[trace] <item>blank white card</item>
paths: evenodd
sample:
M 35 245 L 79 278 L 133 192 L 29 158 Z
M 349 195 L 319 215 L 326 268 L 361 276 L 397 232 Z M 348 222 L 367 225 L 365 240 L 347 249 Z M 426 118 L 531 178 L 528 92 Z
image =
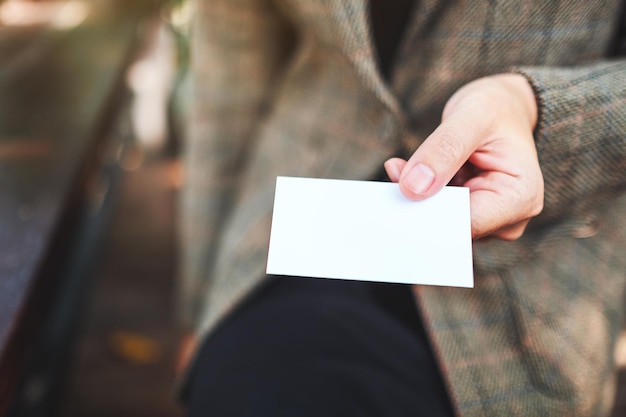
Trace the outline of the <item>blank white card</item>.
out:
M 285 177 L 277 177 L 267 269 L 267 274 L 449 286 L 473 287 L 472 249 L 469 200 L 469 189 L 461 187 L 446 187 L 436 195 L 424 201 L 412 201 L 403 196 L 395 183 Z

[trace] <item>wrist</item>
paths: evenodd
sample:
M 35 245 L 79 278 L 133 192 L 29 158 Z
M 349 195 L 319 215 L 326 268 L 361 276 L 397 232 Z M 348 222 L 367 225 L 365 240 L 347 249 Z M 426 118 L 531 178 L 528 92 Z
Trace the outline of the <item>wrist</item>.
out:
M 525 76 L 515 73 L 508 73 L 495 76 L 494 77 L 499 79 L 519 102 L 522 110 L 526 116 L 531 127 L 531 131 L 535 129 L 538 119 L 538 109 L 537 102 L 534 91 L 530 83 Z

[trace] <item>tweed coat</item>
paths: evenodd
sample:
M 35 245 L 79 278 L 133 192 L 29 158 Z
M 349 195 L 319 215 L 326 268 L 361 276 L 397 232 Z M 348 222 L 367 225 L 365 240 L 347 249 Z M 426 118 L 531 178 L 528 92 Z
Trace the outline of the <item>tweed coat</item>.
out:
M 269 278 L 264 275 L 275 179 L 279 175 L 355 179 L 382 179 L 382 163 L 391 156 L 407 157 L 437 125 L 445 102 L 458 87 L 481 76 L 514 70 L 526 76 L 533 86 L 540 110 L 535 138 L 545 182 L 545 207 L 518 242 L 483 239 L 474 242 L 475 289 L 414 286 L 414 292 L 458 416 L 603 416 L 609 412 L 614 394 L 614 345 L 622 324 L 626 257 L 626 61 L 605 58 L 617 26 L 618 0 L 505 1 L 419 0 L 400 46 L 389 84 L 382 79 L 377 67 L 365 0 L 196 0 L 192 42 L 193 97 L 186 151 L 186 181 L 182 201 L 182 302 L 187 319 L 204 336 L 232 309 Z

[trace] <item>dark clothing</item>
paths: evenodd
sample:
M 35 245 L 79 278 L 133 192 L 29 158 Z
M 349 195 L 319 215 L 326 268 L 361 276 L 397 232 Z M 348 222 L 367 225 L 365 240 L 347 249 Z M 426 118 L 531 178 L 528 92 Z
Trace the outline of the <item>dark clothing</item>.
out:
M 372 28 L 374 45 L 377 52 L 378 62 L 381 73 L 387 81 L 389 81 L 394 59 L 402 40 L 405 31 L 410 19 L 415 0 L 370 0 L 369 7 L 371 24 Z
M 192 378 L 188 410 L 188 416 L 249 416 L 254 417 L 305 416 L 394 416 L 452 416 L 453 412 L 440 374 L 415 307 L 409 285 L 288 277 L 279 277 L 260 291 L 221 324 L 203 346 Z

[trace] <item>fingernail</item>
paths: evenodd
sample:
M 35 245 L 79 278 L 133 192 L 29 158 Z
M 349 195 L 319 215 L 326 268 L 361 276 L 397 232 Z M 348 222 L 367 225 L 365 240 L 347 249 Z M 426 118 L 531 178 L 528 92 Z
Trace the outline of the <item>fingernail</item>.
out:
M 433 183 L 435 178 L 435 175 L 432 169 L 427 166 L 422 164 L 419 164 L 410 169 L 403 182 L 405 186 L 411 191 L 416 194 L 422 194 L 426 192 Z

